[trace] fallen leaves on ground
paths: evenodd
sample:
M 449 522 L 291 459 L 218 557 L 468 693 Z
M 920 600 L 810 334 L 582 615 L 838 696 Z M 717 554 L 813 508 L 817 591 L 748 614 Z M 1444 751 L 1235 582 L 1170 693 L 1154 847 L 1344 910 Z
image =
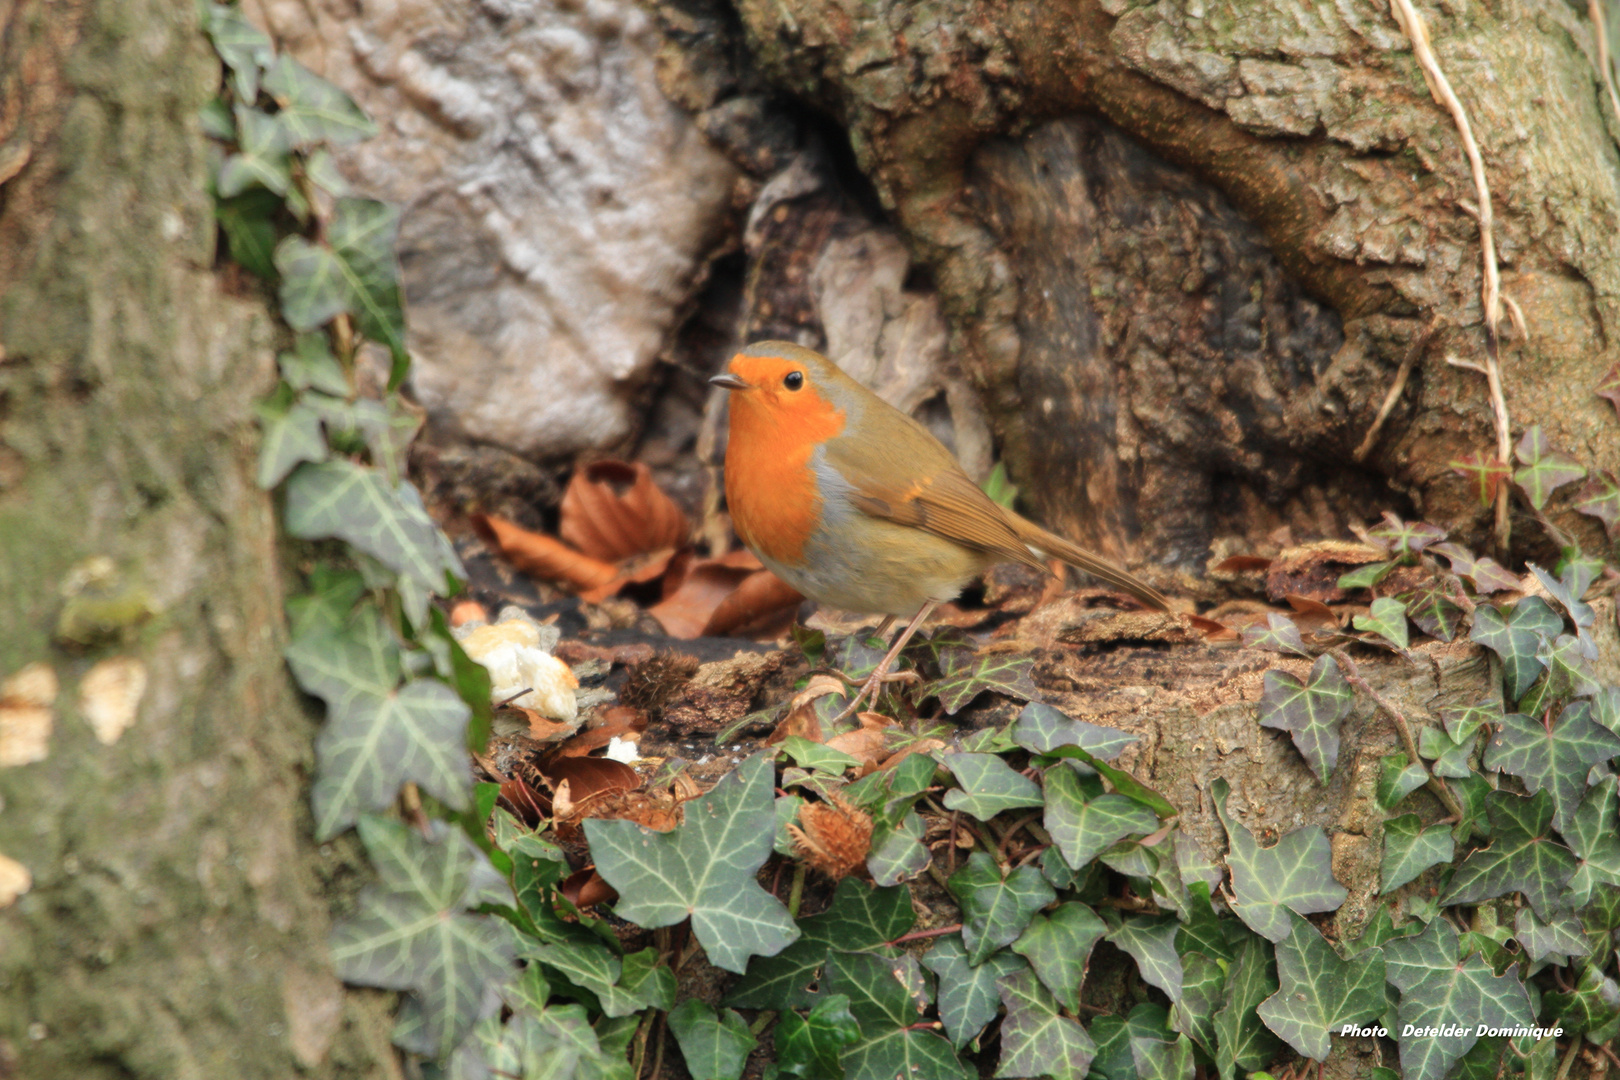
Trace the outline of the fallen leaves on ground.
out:
M 648 610 L 670 636 L 681 639 L 733 635 L 775 638 L 787 630 L 803 597 L 770 572 L 751 553 L 741 550 L 710 558 L 699 558 L 688 545 L 692 528 L 684 513 L 653 481 L 646 464 L 606 460 L 582 468 L 571 480 L 561 504 L 558 537 L 528 530 L 496 515 L 474 514 L 470 520 L 481 538 L 516 568 L 532 576 L 569 586 L 587 603 L 599 603 L 633 585 L 647 585 L 661 580 L 661 599 Z

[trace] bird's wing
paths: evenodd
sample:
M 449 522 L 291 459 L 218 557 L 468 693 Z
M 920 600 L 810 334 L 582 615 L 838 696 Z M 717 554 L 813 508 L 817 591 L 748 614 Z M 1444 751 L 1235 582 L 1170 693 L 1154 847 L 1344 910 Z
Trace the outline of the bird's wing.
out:
M 968 547 L 1043 569 L 1045 565 L 1034 555 L 1000 507 L 989 498 L 930 435 L 927 445 L 918 440 L 906 440 L 908 445 L 877 454 L 861 448 L 854 439 L 834 439 L 825 444 L 826 460 L 851 486 L 850 503 L 869 516 L 921 529 Z M 909 475 L 892 478 L 899 471 Z

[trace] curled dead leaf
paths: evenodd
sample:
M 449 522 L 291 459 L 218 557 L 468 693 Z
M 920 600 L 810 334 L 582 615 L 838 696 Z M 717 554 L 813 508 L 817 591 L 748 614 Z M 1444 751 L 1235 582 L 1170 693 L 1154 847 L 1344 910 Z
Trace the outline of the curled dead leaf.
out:
M 528 530 L 495 515 L 475 514 L 469 518 L 476 531 L 517 569 L 536 577 L 564 583 L 582 591 L 604 586 L 618 578 L 618 570 L 612 563 L 583 554 L 553 537 Z
M 632 767 L 623 763 L 602 758 L 553 756 L 535 766 L 557 793 L 565 783 L 570 786 L 571 803 L 578 805 L 605 794 L 634 790 L 640 786 L 640 777 Z M 559 818 L 569 816 L 558 808 L 555 815 Z
M 647 728 L 648 716 L 643 710 L 623 705 L 615 705 L 605 709 L 588 725 L 558 747 L 556 753 L 561 756 L 583 756 L 598 748 L 608 745 L 614 738 L 633 739 Z
M 1289 594 L 1283 598 L 1293 610 L 1293 618 L 1298 623 L 1313 627 L 1339 625 L 1339 618 L 1331 608 L 1317 600 L 1296 594 Z
M 568 875 L 559 885 L 559 892 L 578 909 L 583 910 L 602 903 L 612 903 L 618 899 L 618 893 L 600 875 L 592 865 Z
M 862 712 L 857 715 L 858 727 L 825 740 L 828 747 L 846 753 L 862 762 L 865 771 L 869 772 L 889 756 L 885 743 L 885 730 L 895 726 L 895 720 L 876 712 Z
M 641 554 L 685 545 L 690 533 L 690 525 L 685 515 L 654 482 L 646 464 L 607 460 L 594 463 L 576 472 L 563 496 L 559 535 L 579 552 L 610 563 Z
M 516 816 L 532 828 L 538 825 L 548 814 L 551 808 L 550 800 L 534 790 L 522 778 L 513 778 L 501 782 L 499 793 L 500 798 Z
M 765 741 L 767 745 L 777 745 L 789 736 L 797 736 L 819 743 L 824 741 L 824 736 L 814 702 L 830 694 L 844 694 L 846 690 L 843 682 L 830 675 L 820 674 L 811 677 L 806 687 L 792 699 L 788 713 Z
M 736 633 L 753 633 L 759 636 L 774 636 L 787 630 L 805 597 L 770 571 L 761 569 L 744 578 L 712 611 L 702 631 L 703 636 L 721 636 Z
M 891 770 L 907 757 L 916 753 L 932 753 L 948 749 L 947 744 L 942 740 L 930 738 L 917 740 L 907 745 L 885 759 L 877 768 L 881 771 Z

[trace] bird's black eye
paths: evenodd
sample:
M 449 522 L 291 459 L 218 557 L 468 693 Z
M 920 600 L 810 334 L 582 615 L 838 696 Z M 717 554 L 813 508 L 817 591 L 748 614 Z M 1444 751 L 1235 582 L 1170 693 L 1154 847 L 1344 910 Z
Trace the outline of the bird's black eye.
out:
M 804 376 L 802 372 L 798 371 L 791 371 L 784 378 L 783 383 L 786 388 L 791 391 L 796 391 L 802 388 L 804 384 Z

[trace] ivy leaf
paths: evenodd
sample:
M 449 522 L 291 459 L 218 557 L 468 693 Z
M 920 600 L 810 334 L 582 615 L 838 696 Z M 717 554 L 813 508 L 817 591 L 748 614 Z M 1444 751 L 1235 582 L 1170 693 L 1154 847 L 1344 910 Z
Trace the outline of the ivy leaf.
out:
M 1421 756 L 1434 762 L 1433 774 L 1449 778 L 1463 778 L 1470 774 L 1469 760 L 1474 747 L 1474 738 L 1459 742 L 1454 740 L 1439 728 L 1424 727 L 1419 737 L 1419 751 Z
M 1612 775 L 1603 778 L 1589 789 L 1571 819 L 1569 828 L 1562 830 L 1562 835 L 1577 857 L 1577 870 L 1568 883 L 1567 902 L 1575 909 L 1585 907 L 1595 893 L 1620 886 L 1620 833 L 1616 832 L 1617 809 L 1617 778 Z
M 1093 947 L 1109 930 L 1102 920 L 1085 904 L 1070 901 L 1059 905 L 1049 915 L 1037 914 L 1024 932 L 1011 946 L 1012 950 L 1026 958 L 1040 980 L 1067 1012 L 1076 1013 L 1079 1009 L 1079 991 Z
M 1489 697 L 1471 705 L 1446 707 L 1441 709 L 1441 716 L 1446 732 L 1454 741 L 1461 743 L 1472 739 L 1483 726 L 1501 724 L 1503 713 L 1501 702 Z
M 1290 915 L 1291 933 L 1276 945 L 1276 959 L 1280 990 L 1257 1006 L 1259 1015 L 1271 1029 L 1300 1054 L 1320 1062 L 1326 1060 L 1331 1046 L 1330 1033 L 1342 1026 L 1370 1019 L 1381 1013 L 1385 1006 L 1385 964 L 1381 949 L 1367 949 L 1348 960 L 1342 959 L 1314 926 L 1298 916 Z
M 1079 777 L 1068 765 L 1059 764 L 1048 768 L 1044 775 L 1046 804 L 1043 822 L 1067 864 L 1072 867 L 1083 867 L 1100 853 L 1126 837 L 1147 835 L 1159 829 L 1159 816 L 1134 800 L 1119 794 L 1106 794 L 1087 800 Z
M 1563 606 L 1578 629 L 1592 626 L 1596 618 L 1594 609 L 1580 598 L 1594 577 L 1582 566 L 1570 566 L 1562 577 L 1557 577 L 1533 563 L 1527 563 L 1528 567 L 1550 594 Z
M 471 786 L 463 746 L 470 709 L 450 687 L 435 680 L 416 678 L 386 696 L 357 696 L 344 708 L 332 709 L 315 745 L 319 767 L 312 788 L 317 840 L 330 838 L 354 823 L 362 812 L 384 810 L 394 801 L 403 782 L 412 781 L 454 810 L 466 809 Z
M 1249 830 L 1230 817 L 1226 804 L 1231 789 L 1224 779 L 1216 779 L 1211 787 L 1215 807 L 1229 838 L 1228 860 L 1235 899 L 1233 909 L 1248 926 L 1272 942 L 1280 941 L 1292 931 L 1284 909 L 1303 915 L 1334 910 L 1344 902 L 1349 893 L 1332 876 L 1331 844 L 1319 826 L 1308 826 L 1285 835 L 1271 848 L 1261 848 Z
M 1518 890 L 1539 914 L 1548 918 L 1556 909 L 1556 899 L 1578 866 L 1573 854 L 1549 835 L 1555 810 L 1549 792 L 1544 790 L 1528 798 L 1505 791 L 1492 791 L 1486 798 L 1492 838 L 1491 846 L 1471 853 L 1455 873 L 1448 892 L 1439 899 L 1442 905 L 1475 903 Z
M 1390 941 L 1383 946 L 1387 979 L 1402 993 L 1397 1013 L 1402 1032 L 1407 1027 L 1449 1029 L 1451 1034 L 1396 1034 L 1403 1075 L 1411 1080 L 1439 1080 L 1477 1042 L 1477 1026 L 1528 1026 L 1535 1022 L 1529 999 L 1516 975 L 1496 976 L 1481 955 L 1459 956 L 1459 932 L 1446 918 L 1436 918 L 1419 935 Z
M 1353 710 L 1355 694 L 1341 674 L 1337 661 L 1330 655 L 1322 655 L 1312 666 L 1309 684 L 1302 684 L 1298 678 L 1287 672 L 1272 670 L 1266 671 L 1259 711 L 1259 721 L 1262 726 L 1288 731 L 1296 747 L 1323 784 L 1335 769 L 1340 745 L 1339 729 L 1342 722 Z
M 250 104 L 257 98 L 260 72 L 273 60 L 274 52 L 270 39 L 247 19 L 236 5 L 214 5 L 207 8 L 207 31 L 220 58 L 231 71 L 231 85 L 240 101 Z
M 1382 894 L 1387 894 L 1413 880 L 1430 867 L 1454 860 L 1455 844 L 1450 825 L 1443 823 L 1423 828 L 1419 816 L 1414 813 L 1390 819 L 1384 824 L 1384 850 L 1381 868 Z
M 221 164 L 215 187 L 219 196 L 226 199 L 240 195 L 255 185 L 278 195 L 285 195 L 291 182 L 291 161 L 286 134 L 275 118 L 253 108 L 239 104 L 234 107 L 238 150 Z
M 1381 597 L 1373 600 L 1368 615 L 1358 615 L 1353 618 L 1353 624 L 1356 629 L 1374 634 L 1391 645 L 1398 651 L 1405 652 L 1409 646 L 1406 605 L 1391 597 Z
M 278 367 L 284 381 L 297 390 L 313 389 L 321 393 L 341 398 L 349 394 L 349 386 L 341 364 L 331 350 L 325 333 L 306 333 L 298 335 L 292 351 L 284 351 L 278 355 Z
M 274 252 L 279 235 L 273 219 L 281 204 L 280 198 L 272 192 L 254 187 L 233 198 L 216 198 L 213 212 L 225 235 L 231 260 L 264 280 L 275 281 L 277 276 L 274 261 Z
M 1183 973 L 1182 996 L 1172 1007 L 1170 1024 L 1174 1029 L 1188 1036 L 1213 1059 L 1218 1043 L 1214 1022 L 1215 1015 L 1224 1004 L 1226 964 L 1202 952 L 1182 952 Z
M 1370 589 L 1384 579 L 1396 566 L 1397 562 L 1392 560 L 1364 565 L 1339 577 L 1336 582 L 1337 588 L 1347 591 L 1364 588 Z
M 1143 1038 L 1132 1035 L 1130 1044 L 1134 1074 L 1142 1080 L 1192 1080 L 1194 1073 L 1194 1062 L 1191 1042 L 1184 1034 L 1173 1039 Z
M 741 1015 L 728 1008 L 720 1014 L 698 998 L 688 997 L 668 1013 L 668 1021 L 693 1080 L 739 1080 L 749 1053 L 757 1043 Z
M 1310 654 L 1305 646 L 1301 632 L 1296 624 L 1286 616 L 1276 612 L 1267 614 L 1267 623 L 1263 627 L 1257 624 L 1244 628 L 1241 634 L 1243 646 L 1285 654 L 1290 653 L 1309 658 Z
M 1178 922 L 1174 916 L 1164 915 L 1156 916 L 1134 915 L 1121 918 L 1109 910 L 1105 919 L 1110 927 L 1105 939 L 1133 957 L 1144 981 L 1161 990 L 1174 1002 L 1181 997 L 1183 968 L 1176 944 Z
M 1598 396 L 1607 399 L 1615 408 L 1618 416 L 1620 413 L 1620 362 L 1616 362 L 1602 377 L 1593 392 Z
M 300 467 L 287 482 L 285 520 L 289 534 L 302 539 L 338 538 L 433 591 L 444 592 L 447 586 L 446 575 L 461 576 L 462 568 L 454 553 L 445 546 L 431 518 L 421 509 L 420 499 L 408 483 L 390 488 L 378 472 L 344 459 Z
M 950 1042 L 935 1032 L 914 1028 L 922 1019 L 916 1000 L 892 969 L 894 963 L 869 953 L 833 952 L 827 962 L 827 993 L 847 995 L 850 1012 L 859 1026 L 860 1038 L 843 1052 L 841 1059 L 848 1080 L 892 1080 L 896 1077 L 926 1077 L 930 1080 L 977 1080 L 957 1056 Z
M 1368 537 L 1394 555 L 1419 554 L 1431 545 L 1444 540 L 1447 534 L 1445 530 L 1425 522 L 1407 523 L 1392 512 L 1384 511 L 1384 523 L 1369 532 Z
M 722 778 L 708 793 L 685 804 L 683 823 L 670 832 L 658 833 L 626 820 L 588 819 L 583 825 L 598 872 L 620 895 L 616 915 L 648 929 L 672 925 L 688 918 L 711 963 L 730 972 L 743 972 L 748 956 L 777 954 L 800 935 L 785 907 L 757 883 L 754 876 L 771 853 L 774 830 L 773 773 L 768 754 L 755 755 Z
M 1507 464 L 1494 456 L 1470 453 L 1457 460 L 1447 462 L 1448 468 L 1468 479 L 1479 505 L 1486 508 L 1495 502 L 1499 485 L 1509 477 L 1510 471 Z
M 1018 657 L 1003 653 L 976 654 L 966 649 L 945 649 L 940 656 L 941 679 L 926 684 L 916 693 L 919 702 L 929 697 L 937 697 L 948 715 L 954 715 L 980 694 L 989 691 L 1028 701 L 1040 695 L 1031 677 L 1034 661 L 1032 657 Z
M 1238 1069 L 1255 1070 L 1271 1059 L 1277 1045 L 1276 1039 L 1260 1020 L 1257 1006 L 1278 990 L 1278 981 L 1271 949 L 1259 937 L 1245 933 L 1234 949 L 1236 957 L 1229 969 L 1225 987 L 1226 1005 L 1215 1017 L 1214 1023 L 1217 1040 L 1216 1064 L 1221 1080 L 1232 1080 Z
M 1031 780 L 1009 766 L 1003 758 L 993 753 L 959 753 L 943 755 L 943 764 L 953 773 L 961 787 L 945 793 L 944 804 L 948 809 L 962 811 L 981 821 L 988 821 L 1004 810 L 1043 806 L 1041 789 Z
M 1015 869 L 1005 878 L 990 855 L 976 850 L 964 865 L 947 880 L 947 886 L 961 908 L 963 920 L 962 937 L 969 963 L 979 965 L 995 950 L 1011 943 L 1023 933 L 1035 913 L 1055 899 L 1056 893 L 1036 868 L 1027 866 Z
M 1563 832 L 1576 810 L 1586 786 L 1586 773 L 1591 766 L 1620 755 L 1620 737 L 1592 720 L 1590 703 L 1577 700 L 1564 708 L 1555 722 L 1546 725 L 1520 713 L 1507 714 L 1488 745 L 1484 760 L 1485 767 L 1503 771 L 1520 778 L 1531 795 L 1546 788 L 1552 799 L 1555 825 Z
M 1620 984 L 1604 974 L 1600 965 L 1585 963 L 1577 977 L 1572 991 L 1547 993 L 1543 999 L 1548 1014 L 1569 1032 L 1604 1033 L 1620 1018 Z
M 938 1005 L 939 1015 L 954 1046 L 959 1050 L 974 1040 L 1000 1009 L 996 980 L 1026 968 L 1025 960 L 1004 949 L 991 954 L 983 963 L 976 966 L 969 963 L 966 950 L 958 935 L 941 939 L 922 959 L 922 964 L 938 976 L 939 994 Z
M 1000 1030 L 1001 1054 L 996 1077 L 1024 1077 L 1047 1076 L 1055 1080 L 1083 1080 L 1095 1055 L 1096 1046 L 1079 1023 L 1059 1013 L 1056 1003 L 1032 972 L 1023 971 L 998 979 L 997 985 L 1007 1013 Z
M 1424 633 L 1439 640 L 1447 642 L 1454 640 L 1462 627 L 1464 611 L 1449 595 L 1439 588 L 1430 586 L 1414 594 L 1408 604 L 1407 615 Z
M 674 1005 L 675 983 L 673 971 L 666 965 L 659 964 L 657 950 L 649 948 L 625 956 L 622 961 L 603 945 L 585 940 L 532 945 L 524 954 L 559 972 L 572 984 L 595 995 L 605 1015 L 611 1018 L 624 1017 L 651 1007 L 667 1011 Z
M 1430 554 L 1442 554 L 1450 560 L 1453 572 L 1472 581 L 1477 591 L 1484 594 L 1519 588 L 1519 579 L 1510 573 L 1489 557 L 1476 557 L 1470 550 L 1450 542 L 1433 545 L 1430 549 Z
M 1118 730 L 1071 719 L 1054 707 L 1040 702 L 1030 702 L 1021 712 L 1011 730 L 1012 737 L 1017 744 L 1032 752 L 1046 754 L 1067 746 L 1077 747 L 1107 761 L 1115 758 L 1139 737 Z
M 1157 1043 L 1169 1046 L 1176 1042 L 1176 1034 L 1169 1024 L 1169 1017 L 1165 1009 L 1156 1003 L 1146 1002 L 1137 1005 L 1126 1017 L 1102 1014 L 1093 1021 L 1090 1032 L 1097 1044 L 1097 1052 L 1092 1062 L 1091 1072 L 1104 1080 L 1139 1080 L 1139 1062 L 1146 1054 L 1148 1044 Z
M 256 477 L 257 485 L 264 490 L 274 489 L 298 465 L 304 462 L 319 463 L 328 457 L 328 449 L 317 414 L 302 403 L 296 402 L 280 408 L 267 401 L 256 408 L 263 432 Z
M 1598 519 L 1603 525 L 1607 536 L 1613 541 L 1620 533 L 1620 484 L 1612 473 L 1601 471 L 1593 474 L 1576 498 L 1574 508 L 1579 512 Z
M 361 819 L 358 830 L 380 880 L 362 891 L 356 915 L 333 927 L 330 951 L 337 974 L 348 983 L 412 992 L 416 1000 L 414 1045 L 429 1045 L 432 1056 L 445 1057 L 475 1024 L 482 1009 L 486 988 L 507 978 L 514 955 L 515 938 L 505 922 L 495 917 L 474 915 L 466 909 L 510 895 L 504 882 L 465 836 L 436 821 L 430 824 L 430 840 L 399 822 L 368 816 Z
M 855 951 L 875 949 L 911 931 L 915 917 L 906 888 L 873 888 L 851 877 L 840 881 L 828 910 L 800 921 L 801 938 L 775 956 L 758 956 L 749 962 L 747 971 L 725 999 L 727 1004 L 740 1007 L 780 1010 L 810 1005 L 816 998 L 810 989 L 832 949 Z
M 920 815 L 909 811 L 892 828 L 876 830 L 866 866 L 878 886 L 893 886 L 925 870 L 932 859 L 929 850 L 923 843 L 925 827 Z
M 1470 639 L 1493 650 L 1502 661 L 1509 694 L 1514 700 L 1519 699 L 1545 668 L 1537 656 L 1544 643 L 1552 641 L 1563 630 L 1564 622 L 1541 598 L 1532 596 L 1520 600 L 1505 614 L 1499 606 L 1482 604 L 1476 608 Z
M 1543 509 L 1550 495 L 1559 488 L 1587 476 L 1585 467 L 1569 455 L 1552 450 L 1539 425 L 1530 425 L 1515 448 L 1515 455 L 1523 466 L 1513 474 L 1514 482 L 1522 489 L 1533 506 L 1538 510 Z
M 1409 762 L 1403 752 L 1397 752 L 1381 758 L 1379 778 L 1376 789 L 1376 796 L 1380 806 L 1386 810 L 1393 809 L 1409 794 L 1426 783 L 1430 777 L 1427 771 L 1420 763 Z
M 849 999 L 843 995 L 827 995 L 820 998 L 807 1017 L 791 1010 L 782 1014 L 773 1035 L 775 1059 L 783 1075 L 813 1080 L 844 1080 L 844 1071 L 839 1059 L 843 1049 L 860 1038 L 859 1028 L 849 1009 Z
M 787 736 L 777 747 L 804 769 L 817 770 L 841 775 L 847 768 L 860 766 L 861 762 L 853 756 L 821 743 L 814 742 L 800 736 Z
M 360 333 L 387 346 L 395 359 L 390 385 L 398 383 L 408 362 L 404 344 L 404 318 L 394 249 L 399 215 L 397 209 L 372 199 L 338 198 L 327 232 L 327 244 L 315 244 L 298 235 L 287 236 L 276 249 L 275 264 L 282 277 L 280 297 L 284 319 L 297 331 L 313 330 L 346 311 L 355 315 Z
M 401 670 L 398 646 L 374 607 L 362 607 L 337 631 L 320 625 L 292 641 L 285 654 L 299 687 L 325 701 L 329 715 L 315 746 L 320 765 L 312 790 L 317 839 L 325 840 L 351 826 L 363 812 L 385 809 L 393 802 L 402 783 L 412 780 L 453 809 L 465 809 L 472 784 L 461 746 L 470 711 L 452 689 L 436 681 L 418 678 L 399 688 Z
M 294 147 L 305 148 L 323 142 L 336 146 L 343 146 L 375 135 L 378 129 L 346 92 L 309 71 L 285 54 L 269 66 L 263 80 L 265 90 L 275 98 L 280 108 L 276 118 L 285 126 Z
M 633 1080 L 621 1049 L 616 1055 L 600 1027 L 594 1032 L 581 1005 L 546 1005 L 528 998 L 515 1001 L 508 995 L 514 1013 L 504 1026 L 496 1015 L 479 1022 L 469 1039 L 458 1047 L 451 1059 L 449 1073 L 450 1080 L 494 1080 L 498 1077 L 551 1077 L 572 1080 Z M 534 969 L 530 969 L 519 981 L 524 981 Z
M 1514 936 L 1524 948 L 1526 955 L 1532 963 L 1547 959 L 1561 966 L 1567 965 L 1570 958 L 1587 956 L 1592 950 L 1583 933 L 1580 919 L 1572 912 L 1559 912 L 1545 922 L 1529 908 L 1521 908 L 1515 913 Z

